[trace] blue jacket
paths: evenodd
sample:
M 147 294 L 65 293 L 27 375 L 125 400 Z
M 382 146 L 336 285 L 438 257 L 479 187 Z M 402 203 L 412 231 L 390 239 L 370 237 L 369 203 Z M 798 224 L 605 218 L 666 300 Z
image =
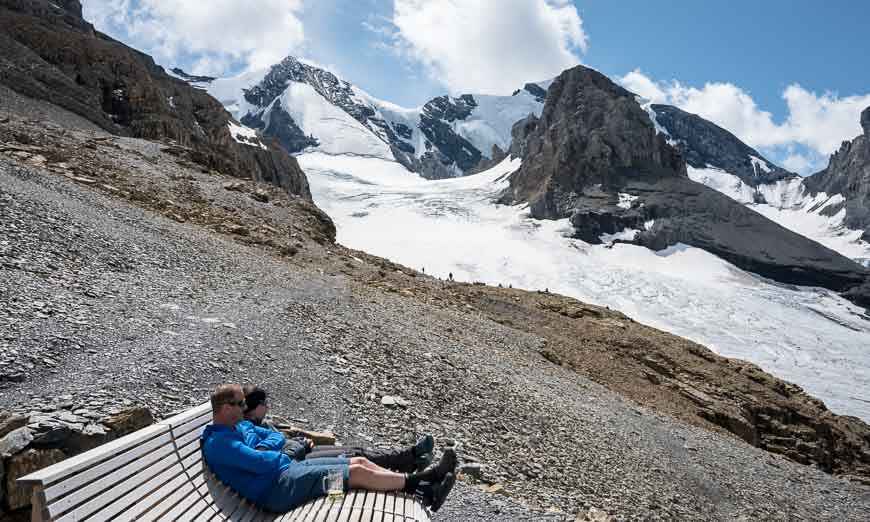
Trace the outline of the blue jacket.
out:
M 242 435 L 246 445 L 253 448 L 258 449 L 262 448 L 271 451 L 281 451 L 285 445 L 286 440 L 282 433 L 278 431 L 259 426 L 248 420 L 244 420 L 236 424 L 235 429 Z
M 298 461 L 304 460 L 308 452 L 308 448 L 303 437 L 286 438 L 270 421 L 262 421 L 262 425 L 251 421 L 245 420 L 236 425 L 236 429 L 242 433 L 245 438 L 246 443 L 250 446 L 255 447 L 259 444 L 271 450 L 281 451 L 292 459 Z M 273 438 L 276 434 L 283 442 L 282 446 L 277 446 L 277 439 Z
M 205 460 L 212 472 L 229 487 L 236 491 L 243 497 L 255 503 L 261 503 L 270 489 L 277 481 L 278 477 L 291 463 L 291 459 L 279 451 L 258 451 L 256 447 L 268 448 L 267 444 L 275 444 L 274 439 L 264 444 L 266 438 L 258 439 L 255 446 L 249 445 L 240 431 L 224 425 L 207 425 L 201 437 L 201 443 Z

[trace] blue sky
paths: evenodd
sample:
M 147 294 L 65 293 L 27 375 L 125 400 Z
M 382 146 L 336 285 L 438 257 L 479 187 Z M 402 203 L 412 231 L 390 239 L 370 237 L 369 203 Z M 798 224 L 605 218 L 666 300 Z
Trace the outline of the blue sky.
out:
M 100 29 L 154 56 L 161 65 L 178 65 L 192 72 L 227 75 L 270 64 L 290 53 L 319 63 L 378 97 L 405 106 L 419 105 L 438 94 L 468 92 L 509 92 L 526 81 L 545 79 L 578 62 L 596 68 L 634 91 L 656 101 L 675 104 L 717 122 L 789 169 L 807 173 L 819 169 L 841 141 L 859 134 L 858 112 L 870 103 L 870 69 L 865 66 L 870 45 L 865 26 L 870 16 L 870 3 L 841 0 L 824 3 L 801 0 L 783 0 L 712 2 L 623 2 L 552 0 L 261 0 L 249 3 L 238 0 L 83 0 L 86 15 Z

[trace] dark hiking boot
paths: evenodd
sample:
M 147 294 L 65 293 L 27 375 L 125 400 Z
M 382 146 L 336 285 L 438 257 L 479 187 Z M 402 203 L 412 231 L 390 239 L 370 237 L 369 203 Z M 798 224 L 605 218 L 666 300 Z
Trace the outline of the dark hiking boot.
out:
M 412 448 L 414 459 L 414 464 L 417 471 L 421 471 L 430 465 L 433 459 L 434 439 L 432 436 L 427 434 L 418 440 L 416 444 Z
M 433 483 L 427 482 L 422 482 L 419 487 L 417 493 L 421 495 L 423 504 L 433 512 L 437 512 L 442 506 L 455 483 L 455 475 L 451 472 L 445 475 L 441 480 Z

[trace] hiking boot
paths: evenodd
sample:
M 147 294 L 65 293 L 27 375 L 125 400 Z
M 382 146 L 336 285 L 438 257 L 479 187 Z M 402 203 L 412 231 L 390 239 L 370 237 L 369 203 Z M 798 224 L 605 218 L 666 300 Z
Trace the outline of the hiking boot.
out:
M 432 463 L 434 446 L 434 438 L 430 435 L 427 434 L 418 440 L 412 449 L 414 456 L 414 464 L 417 471 L 422 471 Z
M 455 483 L 455 476 L 452 472 L 448 472 L 440 481 L 432 483 L 428 482 L 422 482 L 417 492 L 421 495 L 423 504 L 433 512 L 437 512 L 442 506 Z
M 444 451 L 438 463 L 434 467 L 430 468 L 434 475 L 439 479 L 443 477 L 448 473 L 454 473 L 457 466 L 457 458 L 455 450 L 452 448 L 446 448 Z

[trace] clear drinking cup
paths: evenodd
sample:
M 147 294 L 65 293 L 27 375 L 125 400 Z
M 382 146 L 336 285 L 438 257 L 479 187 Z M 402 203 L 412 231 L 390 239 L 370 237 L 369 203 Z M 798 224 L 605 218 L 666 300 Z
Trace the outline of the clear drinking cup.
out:
M 344 496 L 344 473 L 340 470 L 330 470 L 327 475 L 323 477 L 324 485 L 324 489 L 327 493 L 327 498 L 334 501 L 338 500 L 342 500 Z

